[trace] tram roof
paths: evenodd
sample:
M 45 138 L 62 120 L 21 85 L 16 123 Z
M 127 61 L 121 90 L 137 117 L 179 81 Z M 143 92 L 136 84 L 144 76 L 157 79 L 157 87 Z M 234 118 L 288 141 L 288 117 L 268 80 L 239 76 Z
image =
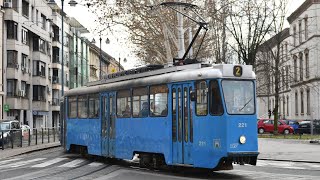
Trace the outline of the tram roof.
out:
M 138 74 L 129 75 L 116 78 L 112 79 L 103 80 L 89 83 L 85 86 L 69 90 L 65 92 L 65 96 L 69 96 L 81 94 L 86 94 L 97 93 L 105 91 L 125 89 L 127 88 L 143 86 L 161 84 L 173 83 L 191 81 L 198 80 L 219 78 L 226 79 L 255 79 L 256 77 L 251 65 L 236 65 L 228 64 L 214 65 L 211 67 L 201 67 L 201 64 L 191 64 L 193 65 L 177 66 L 169 68 L 165 68 L 160 70 L 150 71 Z M 242 68 L 241 76 L 237 78 L 234 74 L 234 69 L 236 66 Z

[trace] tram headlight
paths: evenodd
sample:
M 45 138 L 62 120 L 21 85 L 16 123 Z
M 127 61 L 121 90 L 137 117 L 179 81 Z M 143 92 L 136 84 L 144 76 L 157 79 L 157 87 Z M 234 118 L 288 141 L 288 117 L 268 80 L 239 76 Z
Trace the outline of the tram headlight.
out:
M 246 138 L 243 134 L 242 136 L 240 136 L 239 140 L 241 144 L 245 144 L 246 142 Z

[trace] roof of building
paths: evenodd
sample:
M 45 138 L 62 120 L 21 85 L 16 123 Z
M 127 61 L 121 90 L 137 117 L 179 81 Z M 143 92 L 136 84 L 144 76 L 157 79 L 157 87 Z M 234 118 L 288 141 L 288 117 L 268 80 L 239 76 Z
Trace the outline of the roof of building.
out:
M 303 4 L 292 13 L 287 19 L 290 24 L 305 11 L 313 4 L 320 4 L 320 0 L 306 0 Z
M 266 49 L 268 52 L 269 48 L 271 48 L 277 45 L 277 43 L 281 42 L 290 36 L 289 29 L 290 28 L 286 28 L 280 32 L 276 35 L 266 41 L 262 44 L 261 44 L 259 48 L 260 50 L 265 49 Z M 280 37 L 280 42 L 279 39 L 279 35 Z

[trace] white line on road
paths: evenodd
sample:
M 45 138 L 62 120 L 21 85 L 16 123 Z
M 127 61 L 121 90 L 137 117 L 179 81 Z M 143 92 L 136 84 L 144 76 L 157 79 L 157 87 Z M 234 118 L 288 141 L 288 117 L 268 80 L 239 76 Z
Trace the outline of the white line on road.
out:
M 40 161 L 45 159 L 47 158 L 37 158 L 35 159 L 24 161 L 19 162 L 5 165 L 1 166 L 0 167 L 0 168 L 7 167 L 14 167 L 12 168 L 23 166 L 28 164 L 31 163 L 38 161 Z
M 20 160 L 23 158 L 14 158 L 16 159 L 11 159 L 2 161 L 1 160 L 0 165 L 5 164 L 7 164 L 9 162 Z
M 70 162 L 60 166 L 58 167 L 76 167 L 85 160 L 74 160 Z
M 89 164 L 88 165 L 92 167 L 97 167 L 103 165 L 103 163 L 94 162 Z
M 31 167 L 39 168 L 42 167 L 46 167 L 51 165 L 62 161 L 67 159 L 69 158 L 57 158 L 50 160 L 46 162 L 32 166 Z

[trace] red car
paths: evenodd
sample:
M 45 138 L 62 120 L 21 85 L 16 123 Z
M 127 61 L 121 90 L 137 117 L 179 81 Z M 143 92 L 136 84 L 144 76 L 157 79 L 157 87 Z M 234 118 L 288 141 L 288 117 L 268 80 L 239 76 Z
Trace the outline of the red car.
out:
M 264 119 L 266 120 L 259 120 L 258 123 L 258 133 L 261 134 L 265 133 L 266 132 L 273 132 L 274 130 L 274 120 Z M 281 133 L 286 134 L 293 133 L 294 131 L 294 130 L 291 126 L 286 124 L 283 120 L 278 120 L 278 132 Z

